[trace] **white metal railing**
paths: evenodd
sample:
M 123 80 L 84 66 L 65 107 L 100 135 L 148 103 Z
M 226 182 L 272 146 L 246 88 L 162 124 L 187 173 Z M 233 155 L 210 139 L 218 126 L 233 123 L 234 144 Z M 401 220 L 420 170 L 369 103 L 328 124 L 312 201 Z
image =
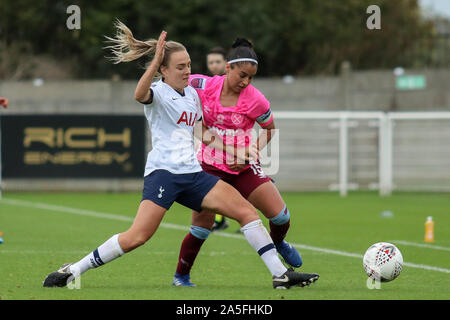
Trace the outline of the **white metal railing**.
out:
M 339 130 L 339 183 L 330 185 L 330 190 L 339 190 L 341 196 L 347 196 L 348 190 L 357 189 L 357 184 L 348 182 L 349 145 L 348 147 L 348 129 L 355 125 L 352 120 L 364 119 L 376 121 L 372 124 L 378 126 L 379 144 L 378 146 L 379 150 L 378 158 L 379 182 L 372 187 L 379 189 L 380 195 L 391 195 L 393 188 L 393 149 L 394 121 L 409 120 L 421 120 L 446 119 L 450 120 L 450 112 L 380 112 L 382 111 L 370 112 L 357 111 L 317 112 L 285 111 L 275 111 L 274 114 L 275 119 L 293 120 L 297 119 L 300 120 L 317 119 L 322 120 L 339 120 L 335 125 Z

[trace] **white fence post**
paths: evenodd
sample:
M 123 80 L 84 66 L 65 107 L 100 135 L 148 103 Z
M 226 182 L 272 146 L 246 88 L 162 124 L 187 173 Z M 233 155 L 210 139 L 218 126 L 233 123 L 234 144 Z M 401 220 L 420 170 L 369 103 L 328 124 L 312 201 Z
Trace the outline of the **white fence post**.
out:
M 390 195 L 392 191 L 392 122 L 386 114 L 381 114 L 379 121 L 379 184 L 379 192 L 382 196 L 386 195 Z
M 346 112 L 342 112 L 340 116 L 339 127 L 339 190 L 341 196 L 347 196 L 348 188 L 348 122 L 348 117 Z
M 386 142 L 384 147 L 386 151 L 386 165 L 385 170 L 386 170 L 385 174 L 386 184 L 384 189 L 382 195 L 391 195 L 393 188 L 393 128 L 394 124 L 392 119 L 388 116 L 386 116 L 386 128 L 385 132 L 386 138 Z

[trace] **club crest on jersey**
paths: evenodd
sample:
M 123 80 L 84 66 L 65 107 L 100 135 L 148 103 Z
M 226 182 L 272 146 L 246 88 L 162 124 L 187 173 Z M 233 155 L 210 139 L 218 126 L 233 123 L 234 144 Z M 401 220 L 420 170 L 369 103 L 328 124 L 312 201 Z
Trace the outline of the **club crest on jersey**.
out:
M 233 113 L 231 116 L 231 118 L 232 122 L 236 125 L 238 125 L 242 122 L 243 118 L 243 116 L 242 115 L 237 113 Z
M 194 126 L 196 120 L 198 115 L 191 112 L 189 112 L 189 117 L 186 111 L 183 111 L 178 121 L 177 120 L 177 124 L 179 124 L 183 122 L 188 126 Z

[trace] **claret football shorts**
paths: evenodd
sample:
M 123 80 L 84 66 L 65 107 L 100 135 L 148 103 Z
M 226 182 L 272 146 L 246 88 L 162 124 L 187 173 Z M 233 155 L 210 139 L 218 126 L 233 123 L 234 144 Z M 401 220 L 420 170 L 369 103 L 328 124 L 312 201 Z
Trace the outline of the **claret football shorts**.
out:
M 265 175 L 259 163 L 253 163 L 247 168 L 241 172 L 237 175 L 228 173 L 221 170 L 211 165 L 205 163 L 201 163 L 203 170 L 208 173 L 215 176 L 228 183 L 238 190 L 246 200 L 252 192 L 259 186 L 264 183 L 271 181 L 274 182 L 271 178 Z

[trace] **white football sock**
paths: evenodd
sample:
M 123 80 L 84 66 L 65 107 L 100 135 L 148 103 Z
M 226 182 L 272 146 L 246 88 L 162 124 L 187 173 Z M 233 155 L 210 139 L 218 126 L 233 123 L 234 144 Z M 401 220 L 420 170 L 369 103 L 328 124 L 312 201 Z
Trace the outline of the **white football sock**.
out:
M 76 277 L 82 274 L 88 270 L 92 268 L 96 268 L 117 258 L 125 254 L 119 244 L 118 239 L 119 234 L 116 234 L 109 239 L 95 250 L 79 261 L 70 266 L 70 270 Z
M 287 269 L 282 263 L 278 256 L 278 253 L 269 234 L 259 218 L 258 220 L 249 223 L 241 228 L 241 230 L 244 234 L 247 240 L 250 244 L 258 253 L 270 271 L 273 276 L 280 276 L 285 273 Z

